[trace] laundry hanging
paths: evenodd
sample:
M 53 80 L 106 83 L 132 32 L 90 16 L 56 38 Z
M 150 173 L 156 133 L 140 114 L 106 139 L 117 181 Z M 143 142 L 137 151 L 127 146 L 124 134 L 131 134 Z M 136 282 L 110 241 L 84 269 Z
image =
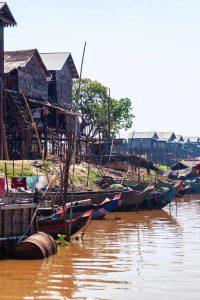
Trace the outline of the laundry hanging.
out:
M 12 189 L 23 188 L 26 190 L 27 190 L 26 177 L 21 178 L 15 177 L 13 177 L 11 181 L 11 185 Z

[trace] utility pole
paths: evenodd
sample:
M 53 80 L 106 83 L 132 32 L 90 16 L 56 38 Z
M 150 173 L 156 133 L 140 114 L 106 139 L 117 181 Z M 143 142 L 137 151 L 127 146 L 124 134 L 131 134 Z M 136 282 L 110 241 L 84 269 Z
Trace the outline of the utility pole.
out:
M 4 150 L 5 146 L 4 144 L 6 141 L 6 136 L 4 120 L 4 83 L 3 85 L 4 79 L 4 27 L 13 26 L 17 25 L 17 24 L 6 2 L 0 2 L 0 160 L 3 160 L 6 156 L 6 154 Z

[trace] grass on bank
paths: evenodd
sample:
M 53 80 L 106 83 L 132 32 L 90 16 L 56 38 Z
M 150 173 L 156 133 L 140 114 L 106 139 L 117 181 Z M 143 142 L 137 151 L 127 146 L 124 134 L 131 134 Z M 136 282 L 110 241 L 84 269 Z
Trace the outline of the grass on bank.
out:
M 14 161 L 14 173 L 13 170 L 13 161 L 0 161 L 0 177 L 5 177 L 5 163 L 7 167 L 7 175 L 10 180 L 13 177 L 24 177 L 41 175 L 45 175 L 46 171 L 50 174 L 59 174 L 59 163 L 48 161 L 45 162 L 45 167 L 40 168 L 34 167 L 34 161 L 28 160 L 22 161 Z M 91 165 L 89 167 L 89 178 L 87 178 L 88 172 L 88 166 L 85 162 L 75 166 L 75 185 L 77 190 L 85 190 L 90 189 L 95 190 L 99 189 L 95 182 L 100 176 L 100 172 L 95 166 Z M 70 172 L 72 176 L 72 166 Z M 40 162 L 42 161 L 37 161 Z
M 166 165 L 158 165 L 158 168 L 163 171 L 168 171 L 169 169 L 170 168 Z
M 7 174 L 8 178 L 26 176 L 24 177 L 31 176 L 42 175 L 46 172 L 45 171 L 42 167 L 42 169 L 39 169 L 33 166 L 33 161 L 14 161 L 14 165 L 13 166 L 13 161 L 0 161 L 0 175 L 3 176 L 5 175 L 5 163 L 7 167 Z

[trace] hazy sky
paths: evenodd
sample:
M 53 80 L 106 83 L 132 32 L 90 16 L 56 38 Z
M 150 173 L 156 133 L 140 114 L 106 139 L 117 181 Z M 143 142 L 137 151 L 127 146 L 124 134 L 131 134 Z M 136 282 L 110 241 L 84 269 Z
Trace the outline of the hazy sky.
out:
M 129 97 L 133 100 L 135 119 L 133 128 L 137 131 L 172 131 L 186 135 L 200 135 L 199 123 L 200 115 L 200 0 L 100 0 L 75 0 L 71 1 L 65 0 L 36 0 L 32 1 L 22 0 L 7 0 L 19 27 L 6 29 L 5 40 L 5 48 L 12 50 L 37 48 L 41 51 L 70 51 L 79 70 L 82 49 L 85 40 L 87 43 L 87 49 L 83 76 L 98 80 L 111 88 L 111 92 L 114 97 Z

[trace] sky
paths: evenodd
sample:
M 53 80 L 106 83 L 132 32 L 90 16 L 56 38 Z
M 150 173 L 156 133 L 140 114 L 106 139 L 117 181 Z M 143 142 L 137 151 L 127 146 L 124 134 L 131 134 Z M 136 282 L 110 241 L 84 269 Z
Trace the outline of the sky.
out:
M 187 135 L 200 135 L 199 122 L 200 113 L 200 0 L 192 0 L 92 0 L 36 0 L 32 1 L 22 0 L 6 0 L 18 24 L 17 28 L 7 28 L 5 34 L 5 50 L 36 49 L 42 52 L 65 51 L 71 52 L 76 65 L 79 71 L 82 52 L 85 40 L 87 42 L 87 46 L 83 72 L 83 76 L 94 80 L 98 80 L 111 89 L 111 96 L 116 98 L 129 97 L 133 103 L 134 122 L 132 130 L 137 131 L 173 131 L 178 134 Z

